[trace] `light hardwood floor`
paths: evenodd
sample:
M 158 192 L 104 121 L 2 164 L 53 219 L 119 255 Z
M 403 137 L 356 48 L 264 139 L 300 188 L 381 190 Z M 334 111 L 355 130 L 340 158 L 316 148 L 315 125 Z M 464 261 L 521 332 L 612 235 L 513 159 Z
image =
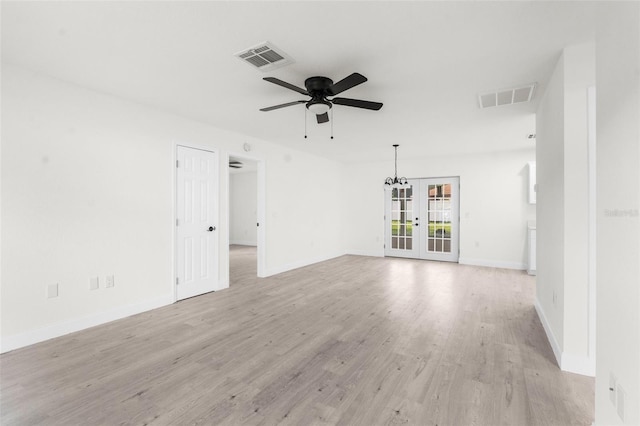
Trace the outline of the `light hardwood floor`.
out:
M 56 424 L 63 425 L 128 424 L 281 424 L 547 425 L 590 424 L 593 420 L 593 379 L 559 371 L 533 306 L 535 280 L 522 272 L 416 260 L 345 256 L 266 279 L 255 279 L 255 248 L 234 246 L 232 252 L 231 288 L 4 354 L 1 358 L 1 424 L 6 425 Z

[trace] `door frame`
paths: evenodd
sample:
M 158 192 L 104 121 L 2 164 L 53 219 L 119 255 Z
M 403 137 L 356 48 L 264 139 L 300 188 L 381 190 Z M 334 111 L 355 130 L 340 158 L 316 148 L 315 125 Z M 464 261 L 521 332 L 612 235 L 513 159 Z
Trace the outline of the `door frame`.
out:
M 587 139 L 588 151 L 588 347 L 587 356 L 589 372 L 595 378 L 596 370 L 596 349 L 597 331 L 596 324 L 597 310 L 597 294 L 596 267 L 597 263 L 596 250 L 597 244 L 596 240 L 597 206 L 596 200 L 597 196 L 596 187 L 596 168 L 597 164 L 596 159 L 596 98 L 597 94 L 595 85 L 587 88 L 587 119 L 588 135 Z
M 170 283 L 172 299 L 173 303 L 178 302 L 177 289 L 178 269 L 177 265 L 178 259 L 178 250 L 177 246 L 178 242 L 177 221 L 178 216 L 177 205 L 177 175 L 178 147 L 182 147 L 211 152 L 214 156 L 217 172 L 217 178 L 213 188 L 214 200 L 216 204 L 215 211 L 216 222 L 220 222 L 220 174 L 219 170 L 220 150 L 216 147 L 177 141 L 172 144 L 172 160 L 170 165 L 172 172 L 172 190 L 171 194 L 172 206 L 172 219 L 171 223 L 172 245 L 172 270 Z M 220 271 L 220 256 L 219 252 L 220 240 L 218 233 L 216 251 L 218 254 L 214 259 L 217 272 L 217 279 L 218 285 L 225 285 L 221 280 Z M 221 224 L 218 223 L 216 228 L 221 229 Z M 227 288 L 229 283 L 226 283 Z
M 233 152 L 228 152 L 226 158 L 227 195 L 226 199 L 227 207 L 227 217 L 230 222 L 230 193 L 229 189 L 230 181 L 230 177 L 229 158 L 232 157 L 257 163 L 257 222 L 260 226 L 257 226 L 257 277 L 263 278 L 266 277 L 266 226 L 266 171 L 265 160 L 245 153 Z M 229 258 L 229 239 L 230 228 L 228 225 L 226 233 L 227 239 L 226 249 L 227 251 L 227 258 Z M 227 270 L 231 266 L 227 263 Z M 226 275 L 229 277 L 229 270 Z
M 457 249 L 456 260 L 450 260 L 443 257 L 438 259 L 437 253 L 430 259 L 425 258 L 425 250 L 423 245 L 427 243 L 428 233 L 428 219 L 426 220 L 427 226 L 421 226 L 419 229 L 418 246 L 411 251 L 402 256 L 387 255 L 386 245 L 391 243 L 391 238 L 386 216 L 392 212 L 387 212 L 388 196 L 386 192 L 390 191 L 386 188 L 383 200 L 383 208 L 385 220 L 383 222 L 383 232 L 384 240 L 383 257 L 398 257 L 424 260 L 441 261 L 456 263 L 460 263 L 460 215 L 461 191 L 460 176 L 451 176 L 420 177 L 418 178 L 408 178 L 407 181 L 414 187 L 418 184 L 418 190 L 414 192 L 414 196 L 419 198 L 414 198 L 414 203 L 420 210 L 423 203 L 422 195 L 419 188 L 422 181 L 435 180 L 453 180 L 453 186 L 457 183 L 456 194 L 455 198 L 457 202 L 452 212 L 453 216 L 450 223 L 456 223 L 456 230 L 455 247 L 452 239 L 452 252 Z M 419 211 L 419 215 L 423 212 Z

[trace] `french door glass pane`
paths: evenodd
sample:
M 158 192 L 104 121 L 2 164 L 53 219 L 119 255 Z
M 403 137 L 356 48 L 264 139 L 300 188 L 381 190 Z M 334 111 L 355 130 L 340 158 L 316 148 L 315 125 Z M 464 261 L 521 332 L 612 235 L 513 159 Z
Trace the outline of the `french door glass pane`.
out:
M 447 253 L 451 252 L 451 184 L 437 184 L 435 185 L 428 185 L 427 201 L 428 232 L 427 241 L 427 251 L 432 252 L 436 252 Z
M 411 187 L 407 188 L 399 189 L 392 189 L 391 212 L 391 245 L 393 249 L 402 250 L 412 250 L 413 224 L 412 225 L 413 209 L 413 202 L 412 204 L 413 191 Z

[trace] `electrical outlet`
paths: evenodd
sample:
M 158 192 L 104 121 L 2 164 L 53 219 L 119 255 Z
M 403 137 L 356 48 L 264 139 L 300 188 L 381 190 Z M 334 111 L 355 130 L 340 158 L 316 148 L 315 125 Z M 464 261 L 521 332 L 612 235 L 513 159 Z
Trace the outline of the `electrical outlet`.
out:
M 610 371 L 609 384 L 609 394 L 611 403 L 615 406 L 616 404 L 616 391 L 617 379 L 615 375 L 611 372 Z
M 58 283 L 54 283 L 56 284 L 49 284 L 47 288 L 47 297 L 49 298 L 53 298 L 58 297 L 59 294 L 58 289 Z
M 92 290 L 98 290 L 99 288 L 99 278 L 97 277 L 92 277 L 91 279 L 90 277 L 89 289 Z
M 114 277 L 113 275 L 109 275 L 107 276 L 106 277 L 106 288 L 110 288 L 114 287 Z
M 625 417 L 625 396 L 626 396 L 625 392 L 622 387 L 618 384 L 617 389 L 617 412 L 619 416 L 623 421 L 624 423 Z

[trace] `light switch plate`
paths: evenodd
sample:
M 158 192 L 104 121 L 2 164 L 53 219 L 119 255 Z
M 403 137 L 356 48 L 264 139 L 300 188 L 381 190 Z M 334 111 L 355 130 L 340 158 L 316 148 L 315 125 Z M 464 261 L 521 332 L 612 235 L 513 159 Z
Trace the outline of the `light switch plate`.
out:
M 54 283 L 56 284 L 49 284 L 47 290 L 47 297 L 49 298 L 53 298 L 58 297 L 59 293 L 58 292 L 58 283 Z
M 113 275 L 109 275 L 107 276 L 106 277 L 106 288 L 110 288 L 114 287 L 114 277 Z

